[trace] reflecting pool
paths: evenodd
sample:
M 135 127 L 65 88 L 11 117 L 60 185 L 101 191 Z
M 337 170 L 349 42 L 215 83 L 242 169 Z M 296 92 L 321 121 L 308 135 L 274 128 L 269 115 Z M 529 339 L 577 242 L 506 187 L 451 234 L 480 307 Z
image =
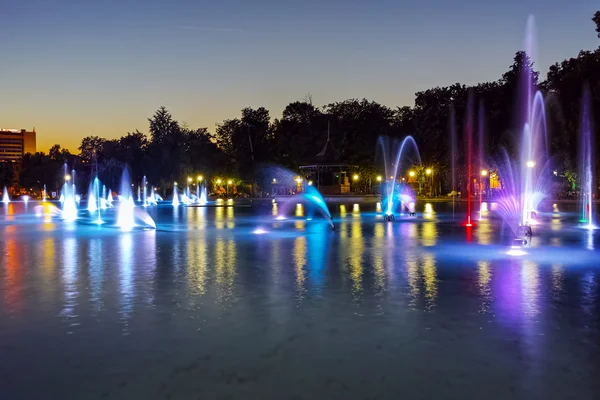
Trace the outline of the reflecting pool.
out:
M 331 399 L 446 398 L 467 399 L 539 399 L 594 398 L 600 391 L 600 256 L 600 233 L 578 228 L 576 206 L 558 205 L 560 212 L 539 213 L 543 221 L 529 244 L 513 254 L 510 229 L 493 216 L 493 205 L 472 230 L 461 226 L 464 210 L 458 205 L 453 219 L 451 203 L 418 204 L 417 217 L 385 222 L 375 204 L 330 204 L 336 231 L 330 231 L 327 220 L 292 207 L 284 220 L 269 205 L 225 205 L 214 207 L 148 207 L 157 229 L 126 232 L 90 224 L 69 224 L 50 218 L 37 218 L 14 202 L 0 208 L 0 391 L 5 399 Z

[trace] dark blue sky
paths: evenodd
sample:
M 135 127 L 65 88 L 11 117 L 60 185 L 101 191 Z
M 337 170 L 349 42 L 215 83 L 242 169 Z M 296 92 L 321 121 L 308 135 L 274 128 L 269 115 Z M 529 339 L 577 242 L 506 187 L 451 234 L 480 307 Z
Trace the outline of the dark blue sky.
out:
M 146 119 L 161 105 L 167 106 L 176 118 L 194 127 L 207 126 L 212 132 L 216 122 L 237 116 L 244 106 L 266 106 L 276 118 L 285 105 L 310 93 L 317 105 L 353 97 L 366 97 L 391 106 L 412 105 L 415 91 L 458 82 L 468 84 L 497 79 L 510 65 L 515 52 L 523 48 L 528 14 L 535 15 L 537 26 L 537 66 L 544 73 L 550 64 L 578 54 L 579 50 L 595 48 L 599 44 L 590 18 L 600 5 L 597 0 L 516 0 L 496 1 L 452 0 L 319 1 L 229 0 L 202 1 L 170 0 L 91 1 L 81 0 L 2 0 L 0 16 L 0 47 L 3 57 L 0 79 L 0 128 L 32 128 L 39 132 L 38 151 L 58 142 L 74 151 L 83 135 L 117 137 L 135 129 L 147 130 Z

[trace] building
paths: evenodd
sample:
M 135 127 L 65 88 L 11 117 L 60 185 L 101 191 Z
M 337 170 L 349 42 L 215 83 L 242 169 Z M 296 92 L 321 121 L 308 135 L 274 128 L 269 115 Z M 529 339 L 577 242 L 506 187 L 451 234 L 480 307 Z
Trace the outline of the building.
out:
M 36 153 L 36 133 L 35 128 L 31 132 L 21 129 L 0 129 L 0 161 L 19 161 L 25 154 L 29 153 L 33 154 Z
M 351 174 L 357 167 L 349 164 L 340 162 L 338 153 L 332 145 L 328 132 L 327 140 L 323 149 L 311 160 L 309 164 L 301 166 L 299 168 L 303 176 L 316 187 L 324 195 L 337 195 L 350 193 L 351 188 L 349 178 Z

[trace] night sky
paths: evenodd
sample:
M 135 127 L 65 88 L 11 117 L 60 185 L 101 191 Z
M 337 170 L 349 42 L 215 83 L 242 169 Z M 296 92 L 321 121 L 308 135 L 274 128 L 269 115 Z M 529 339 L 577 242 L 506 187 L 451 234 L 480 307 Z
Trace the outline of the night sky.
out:
M 55 142 L 75 152 L 83 136 L 96 135 L 114 139 L 136 128 L 147 132 L 147 119 L 160 105 L 165 105 L 178 120 L 214 131 L 215 123 L 238 116 L 240 108 L 265 106 L 278 118 L 284 106 L 311 93 L 316 106 L 349 98 L 365 97 L 392 106 L 413 105 L 414 92 L 440 85 L 496 80 L 510 65 L 515 52 L 523 48 L 527 16 L 533 13 L 537 26 L 537 65 L 543 74 L 551 63 L 576 56 L 580 49 L 595 49 L 599 43 L 590 17 L 600 8 L 599 0 L 453 0 L 396 0 L 374 1 L 309 0 L 288 2 L 280 0 L 228 0 L 208 1 L 174 0 L 86 1 L 74 0 L 0 0 L 0 93 L 0 128 L 35 128 L 38 132 L 38 151 L 46 151 Z

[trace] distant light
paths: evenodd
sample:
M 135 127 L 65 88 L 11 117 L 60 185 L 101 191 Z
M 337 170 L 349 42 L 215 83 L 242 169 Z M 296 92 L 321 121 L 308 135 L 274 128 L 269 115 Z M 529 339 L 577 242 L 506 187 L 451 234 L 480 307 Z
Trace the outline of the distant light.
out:
M 355 180 L 355 181 L 359 179 L 359 175 L 355 174 L 353 176 L 353 180 Z
M 557 171 L 553 171 L 554 176 L 558 176 L 558 172 Z
M 377 181 L 380 182 L 382 181 L 382 175 L 381 177 L 380 175 L 376 177 Z
M 219 185 L 220 185 L 222 181 L 220 180 L 222 179 L 217 179 L 216 183 Z
M 427 168 L 429 169 L 425 169 L 427 170 L 425 171 L 427 175 L 430 175 L 432 173 L 432 169 L 431 168 Z
M 415 171 L 410 171 L 409 174 L 410 177 L 414 177 L 415 175 Z
M 198 175 L 197 177 L 197 181 L 199 181 L 199 182 L 203 180 L 203 176 L 202 175 Z
M 311 180 L 309 180 L 308 183 L 309 186 L 312 186 L 313 185 L 313 181 Z
M 353 212 L 359 212 L 360 210 L 359 204 L 354 204 L 353 207 Z
M 71 177 L 69 174 L 67 174 L 64 176 L 64 180 L 66 181 L 70 181 Z
M 433 212 L 432 204 L 430 203 L 426 203 L 425 206 L 425 213 L 432 214 L 430 213 L 434 213 Z
M 535 161 L 529 161 L 526 163 L 527 167 L 532 168 L 534 168 L 536 164 Z
M 174 186 L 178 186 L 178 183 L 176 182 L 174 182 Z
M 274 177 L 272 180 L 273 185 L 274 184 L 278 183 L 277 182 L 277 181 Z
M 287 219 L 283 216 L 278 216 L 274 219 L 279 220 L 284 220 Z
M 402 181 L 405 181 L 405 178 L 403 176 Z
M 390 179 L 393 179 L 393 176 L 390 176 Z
M 267 233 L 267 231 L 261 228 L 258 228 L 253 231 L 254 234 L 263 234 Z
M 488 175 L 488 171 L 486 170 L 482 170 L 481 172 L 481 176 L 486 176 Z
M 302 184 L 300 183 L 304 180 L 302 178 L 298 176 L 298 177 L 295 178 L 295 180 L 298 184 Z
M 233 184 L 232 183 L 232 180 L 228 180 L 227 183 L 229 185 Z
M 190 177 L 188 177 L 188 183 L 191 183 L 192 182 L 192 178 Z

